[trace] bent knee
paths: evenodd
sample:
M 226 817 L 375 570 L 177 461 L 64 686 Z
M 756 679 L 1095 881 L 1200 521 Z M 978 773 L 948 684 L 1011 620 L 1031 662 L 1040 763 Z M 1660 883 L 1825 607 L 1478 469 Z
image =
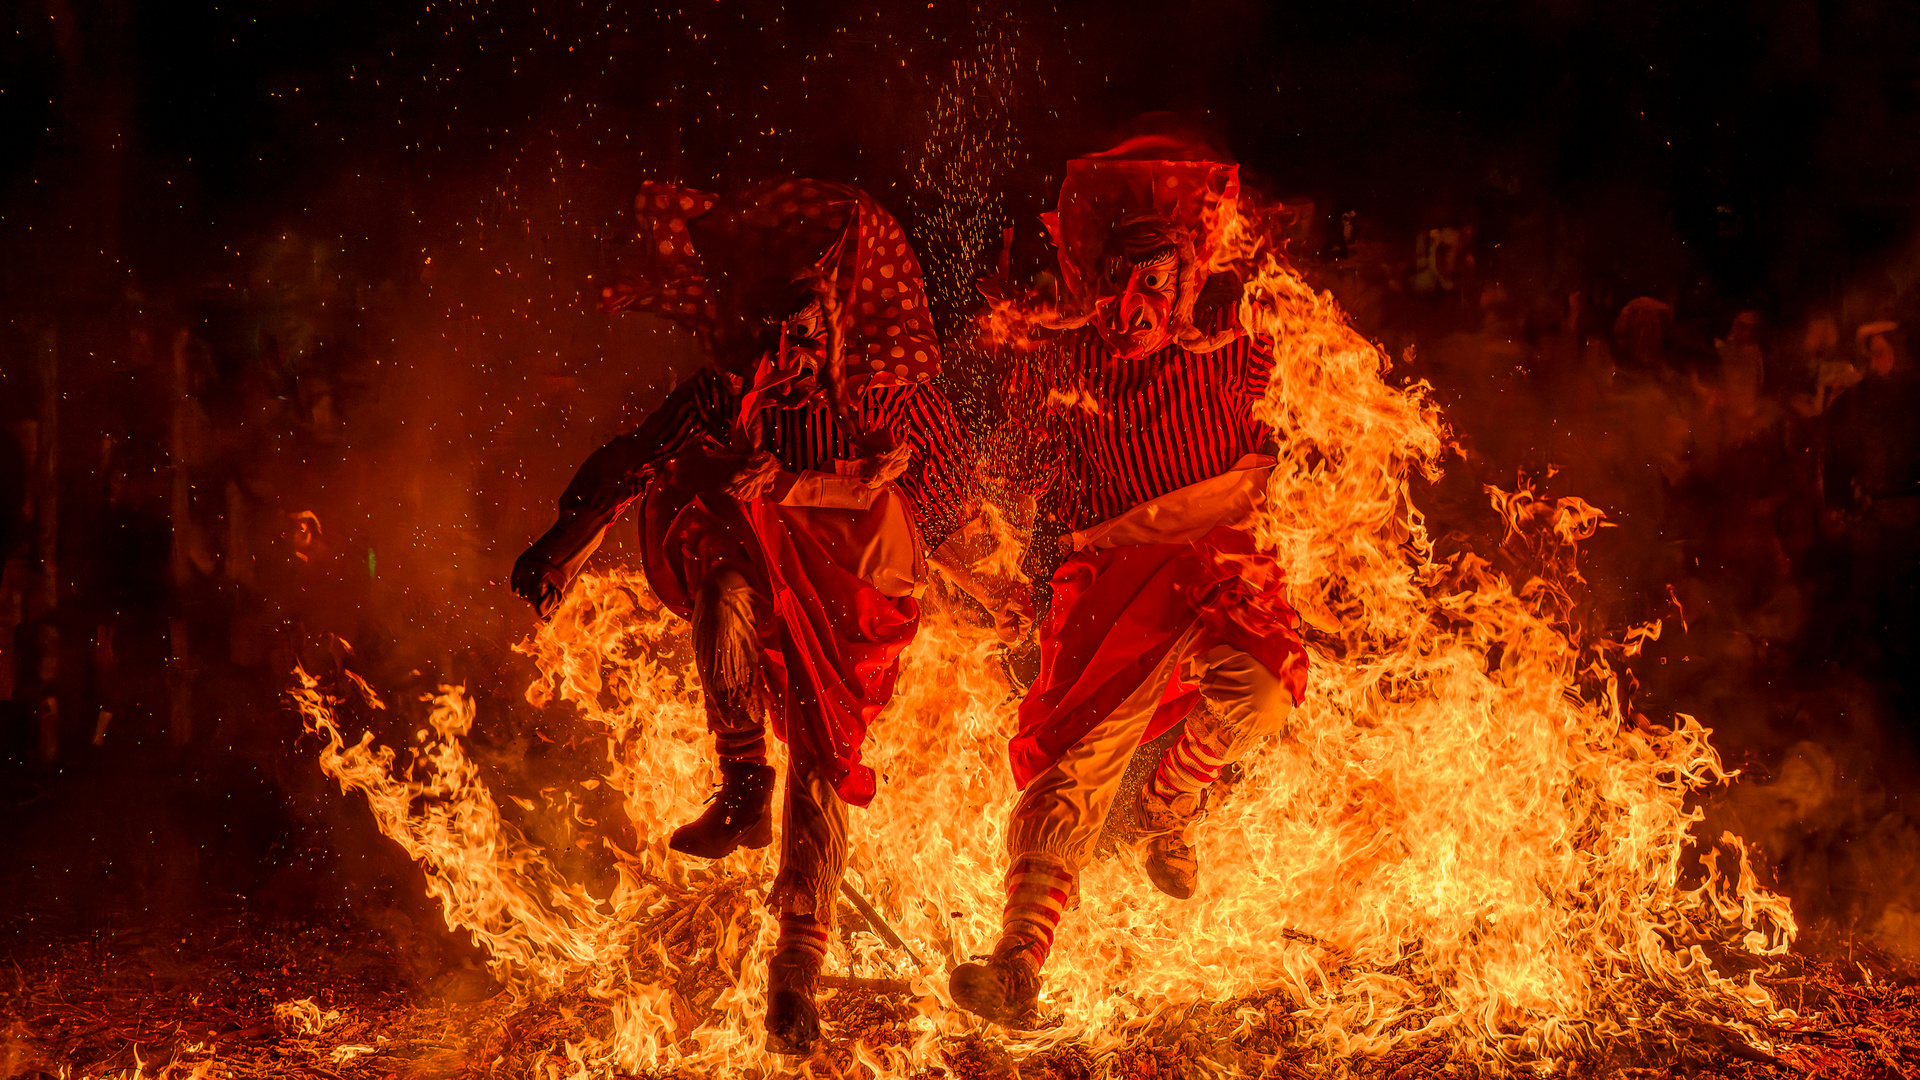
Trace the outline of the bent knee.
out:
M 1285 727 L 1294 705 L 1291 694 L 1277 677 L 1267 674 L 1265 678 L 1257 682 L 1248 692 L 1248 704 L 1253 726 L 1259 736 L 1279 732 Z
M 1224 744 L 1243 743 L 1283 730 L 1294 706 L 1291 694 L 1283 681 L 1252 656 L 1237 650 L 1217 650 L 1202 685 L 1202 693 L 1209 703 L 1222 730 L 1218 741 Z

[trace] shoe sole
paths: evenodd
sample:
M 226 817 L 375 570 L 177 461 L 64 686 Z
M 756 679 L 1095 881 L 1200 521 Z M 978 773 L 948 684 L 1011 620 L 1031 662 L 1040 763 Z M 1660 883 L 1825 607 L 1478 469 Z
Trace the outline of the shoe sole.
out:
M 773 835 L 771 816 L 770 812 L 755 829 L 751 831 L 739 842 L 738 846 L 756 850 L 765 848 L 771 844 Z
M 993 996 L 991 988 L 977 988 L 973 979 L 957 969 L 949 980 L 949 991 L 956 1004 L 976 1016 L 1014 1031 L 1033 1030 L 1037 1007 L 1021 1011 L 992 1009 L 982 1005 L 978 999 Z
M 1149 880 L 1158 891 L 1175 899 L 1186 900 L 1191 898 L 1197 884 L 1197 864 L 1194 875 L 1183 880 L 1176 873 L 1157 860 L 1152 849 L 1153 845 L 1151 838 L 1142 851 L 1144 869 Z M 1189 844 L 1187 850 L 1190 854 L 1193 849 Z
M 741 848 L 756 850 L 767 848 L 772 843 L 772 825 L 770 819 L 763 819 L 762 824 L 725 848 L 714 852 L 697 850 L 690 846 L 683 846 L 676 837 L 670 838 L 668 846 L 670 850 L 693 857 L 711 860 L 721 859 Z
M 779 1055 L 793 1057 L 810 1057 L 815 1053 L 818 1043 L 817 1038 L 803 1046 L 792 1042 L 786 1038 L 769 1031 L 766 1045 L 768 1052 Z
M 1157 890 L 1170 897 L 1179 900 L 1190 900 L 1194 892 L 1193 887 L 1174 880 L 1164 878 L 1149 867 L 1147 874 L 1148 878 Z

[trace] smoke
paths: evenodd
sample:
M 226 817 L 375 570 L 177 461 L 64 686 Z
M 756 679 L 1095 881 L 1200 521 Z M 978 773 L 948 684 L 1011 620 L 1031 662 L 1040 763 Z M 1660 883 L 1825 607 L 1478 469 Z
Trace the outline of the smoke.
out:
M 563 164 L 556 147 L 539 145 L 506 160 L 489 180 L 437 193 L 420 208 L 434 225 L 391 278 L 358 281 L 326 244 L 289 233 L 263 243 L 252 254 L 253 293 L 280 301 L 260 323 L 293 387 L 279 421 L 295 433 L 249 463 L 236 483 L 256 531 L 255 583 L 303 667 L 343 691 L 349 671 L 396 700 L 396 709 L 354 714 L 384 742 L 403 746 L 420 719 L 419 698 L 442 684 L 468 686 L 488 707 L 489 724 L 474 743 L 496 789 L 531 794 L 588 769 L 518 697 L 531 675 L 508 649 L 533 628 L 532 611 L 505 587 L 513 557 L 548 524 L 571 471 L 598 445 L 634 426 L 698 360 L 689 338 L 661 322 L 604 316 L 593 308 L 594 279 L 605 271 L 601 236 L 616 226 L 626 186 Z M 388 935 L 428 981 L 474 966 L 425 903 L 415 870 L 374 832 L 364 813 L 322 781 L 308 743 L 280 750 L 278 774 L 340 873 L 325 890 Z M 287 561 L 286 521 L 311 514 L 320 536 Z M 268 883 L 269 896 L 298 896 L 311 885 L 304 873 Z M 633 545 L 623 530 L 610 539 L 606 559 L 632 557 Z M 550 823 L 523 821 L 527 833 L 546 839 Z M 372 890 L 362 869 L 377 867 Z

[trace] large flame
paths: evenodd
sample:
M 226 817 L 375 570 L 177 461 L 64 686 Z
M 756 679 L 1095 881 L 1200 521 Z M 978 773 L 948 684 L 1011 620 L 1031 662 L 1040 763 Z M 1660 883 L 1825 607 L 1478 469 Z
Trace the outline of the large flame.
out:
M 1183 903 L 1157 893 L 1130 852 L 1089 867 L 1047 970 L 1043 1009 L 1058 1022 L 1039 1034 L 989 1033 L 1015 1055 L 1075 1041 L 1096 1054 L 1178 1028 L 1224 1068 L 1258 1072 L 1257 1041 L 1238 1038 L 1289 1012 L 1295 1039 L 1335 1066 L 1441 1037 L 1456 1056 L 1496 1070 L 1544 1070 L 1599 1049 L 1649 1052 L 1701 1034 L 1764 1046 L 1768 1021 L 1786 1017 L 1748 962 L 1741 977 L 1721 973 L 1728 955 L 1784 953 L 1796 933 L 1788 903 L 1758 887 L 1743 845 L 1727 836 L 1689 879 L 1690 792 L 1728 779 L 1702 725 L 1683 715 L 1671 730 L 1623 717 L 1612 662 L 1659 628 L 1637 627 L 1619 643 L 1580 641 L 1567 615 L 1575 547 L 1601 520 L 1581 501 L 1493 491 L 1493 502 L 1540 568 L 1518 583 L 1472 555 L 1437 562 L 1407 480 L 1436 470 L 1446 433 L 1424 386 L 1392 387 L 1383 353 L 1353 330 L 1335 304 L 1240 227 L 1235 251 L 1248 276 L 1242 320 L 1275 345 L 1275 377 L 1260 410 L 1282 445 L 1257 533 L 1278 552 L 1311 629 L 1313 681 L 1288 737 L 1258 750 L 1194 836 L 1204 862 L 1199 893 Z M 566 1050 L 580 1068 L 749 1075 L 773 1070 L 760 1025 L 773 924 L 762 904 L 776 849 L 707 864 L 668 853 L 667 832 L 695 815 L 712 782 L 711 756 L 683 624 L 662 609 L 632 569 L 582 575 L 552 620 L 521 647 L 539 667 L 528 700 L 569 710 L 607 745 L 600 781 L 618 789 L 639 838 L 610 897 L 594 899 L 507 821 L 460 743 L 474 712 L 460 690 L 443 690 L 405 768 L 391 750 L 343 740 L 330 701 L 310 684 L 295 696 L 326 741 L 321 767 L 367 798 L 382 828 L 421 863 L 451 925 L 471 932 L 518 994 L 581 987 L 608 1004 L 612 1022 Z M 990 632 L 934 609 L 905 658 L 897 698 L 870 736 L 869 760 L 883 780 L 872 810 L 854 814 L 850 882 L 906 945 L 842 929 L 828 974 L 906 987 L 916 1006 L 869 1041 L 835 1045 L 836 1066 L 883 1077 L 919 1074 L 980 1025 L 945 999 L 945 973 L 997 938 L 1005 819 L 1014 795 L 1004 757 L 1016 700 Z M 568 792 L 547 800 L 553 814 L 578 816 Z M 1739 859 L 1736 872 L 1719 873 L 1720 848 Z

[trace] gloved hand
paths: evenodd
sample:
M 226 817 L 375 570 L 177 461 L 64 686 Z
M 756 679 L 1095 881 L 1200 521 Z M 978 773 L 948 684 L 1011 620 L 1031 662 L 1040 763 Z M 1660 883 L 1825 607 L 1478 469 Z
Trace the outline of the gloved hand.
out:
M 997 638 L 1005 644 L 1012 645 L 1022 641 L 1031 633 L 1037 615 L 1030 583 L 1006 581 L 1003 588 L 991 588 L 989 612 L 993 615 Z
M 510 580 L 512 590 L 533 605 L 540 618 L 547 618 L 558 605 L 568 584 L 568 578 L 564 570 L 547 562 L 540 544 L 536 543 L 520 556 L 514 564 Z

